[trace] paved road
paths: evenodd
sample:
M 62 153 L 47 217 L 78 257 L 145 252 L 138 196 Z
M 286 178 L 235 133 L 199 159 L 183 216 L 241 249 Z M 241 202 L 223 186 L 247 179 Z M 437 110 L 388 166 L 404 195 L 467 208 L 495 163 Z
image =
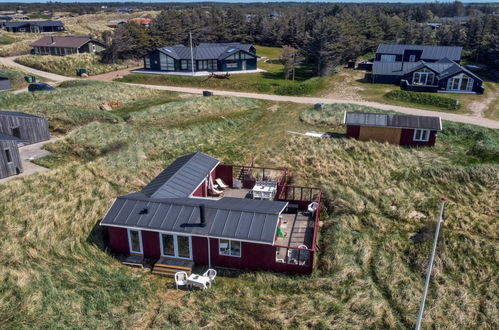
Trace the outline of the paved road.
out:
M 326 103 L 324 104 L 343 103 L 356 104 L 361 105 L 370 106 L 385 110 L 391 110 L 411 115 L 438 116 L 445 120 L 453 121 L 491 128 L 499 129 L 499 121 L 473 116 L 425 110 L 414 108 L 391 105 L 375 102 L 316 97 L 303 97 L 285 96 L 266 94 L 238 92 L 228 91 L 214 90 L 215 95 L 221 95 L 250 98 L 274 101 L 289 102 L 307 104 Z M 57 82 L 76 79 L 34 69 L 14 62 L 15 57 L 0 57 L 0 63 L 16 67 L 23 70 Z M 141 84 L 130 84 L 133 85 L 153 89 L 195 94 L 201 94 L 203 89 L 192 88 L 188 87 L 165 86 Z M 132 68 L 90 77 L 95 80 L 108 81 L 113 79 L 117 75 L 124 75 L 129 74 Z

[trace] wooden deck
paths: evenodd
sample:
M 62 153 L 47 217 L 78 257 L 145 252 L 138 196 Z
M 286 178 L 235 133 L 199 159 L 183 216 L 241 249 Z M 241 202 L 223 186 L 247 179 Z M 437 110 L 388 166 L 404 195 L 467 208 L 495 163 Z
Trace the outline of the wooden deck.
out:
M 155 274 L 167 276 L 174 276 L 178 272 L 183 271 L 190 275 L 194 266 L 194 262 L 190 260 L 186 260 L 170 258 L 161 258 L 155 263 L 153 268 L 152 273 Z
M 250 189 L 242 188 L 240 189 L 228 188 L 224 190 L 224 197 L 244 198 L 251 198 Z
M 299 210 L 297 214 L 282 214 L 282 220 L 281 229 L 285 236 L 286 237 L 277 237 L 275 244 L 280 245 L 293 247 L 297 247 L 300 245 L 305 245 L 309 248 L 312 248 L 313 235 L 314 231 L 314 219 L 310 218 L 306 213 Z

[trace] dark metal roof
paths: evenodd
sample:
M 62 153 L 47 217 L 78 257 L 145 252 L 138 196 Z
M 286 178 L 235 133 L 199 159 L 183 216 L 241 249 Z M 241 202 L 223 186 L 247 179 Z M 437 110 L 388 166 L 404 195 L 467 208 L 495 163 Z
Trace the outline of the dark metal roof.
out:
M 114 203 L 100 224 L 104 225 L 162 231 L 183 234 L 240 240 L 269 244 L 273 243 L 280 213 L 284 210 L 288 203 L 286 202 L 233 198 L 227 197 L 219 199 L 191 198 L 183 198 L 161 199 L 149 198 L 141 192 L 119 197 Z M 203 204 L 204 210 L 206 225 L 201 227 L 200 208 Z
M 65 47 L 78 48 L 84 45 L 90 41 L 93 41 L 97 43 L 102 45 L 102 43 L 96 41 L 89 37 L 81 36 L 45 36 L 32 43 L 31 46 L 55 47 Z
M 402 76 L 407 71 L 412 69 L 420 64 L 420 62 L 388 62 L 374 61 L 373 63 L 372 74 L 377 75 L 389 75 Z
M 427 129 L 441 131 L 442 129 L 440 117 L 419 116 L 388 114 L 371 113 L 351 112 L 346 112 L 345 119 L 345 124 L 348 125 L 371 126 L 404 128 Z
M 48 20 L 44 21 L 23 21 L 7 22 L 3 23 L 5 27 L 9 27 L 16 28 L 25 26 L 29 25 L 33 25 L 41 27 L 52 26 L 64 26 L 63 22 L 61 21 L 57 21 Z
M 0 132 L 0 141 L 24 141 L 16 137 L 3 133 Z
M 196 152 L 178 158 L 146 186 L 142 191 L 147 196 L 155 198 L 169 198 L 188 197 L 219 163 L 219 160 L 201 152 Z
M 231 43 L 202 43 L 193 47 L 193 56 L 195 60 L 223 59 L 239 51 L 243 51 L 254 56 L 257 56 L 249 52 L 252 46 L 251 44 Z M 177 60 L 182 59 L 191 60 L 191 51 L 190 46 L 178 45 L 164 47 L 158 48 L 159 51 Z
M 0 115 L 5 116 L 24 117 L 39 118 L 43 118 L 38 116 L 26 113 L 21 112 L 4 110 L 0 110 Z
M 421 59 L 426 60 L 438 60 L 446 57 L 450 59 L 458 62 L 461 58 L 462 47 L 452 46 L 441 46 L 419 45 L 390 44 L 380 44 L 377 49 L 376 53 L 384 54 L 388 54 L 403 55 L 406 50 L 421 50 L 422 52 Z

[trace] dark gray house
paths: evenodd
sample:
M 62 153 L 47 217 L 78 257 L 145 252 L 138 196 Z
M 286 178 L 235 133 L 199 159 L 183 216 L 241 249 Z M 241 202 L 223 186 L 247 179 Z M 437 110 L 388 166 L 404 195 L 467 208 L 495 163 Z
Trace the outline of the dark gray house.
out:
M 42 33 L 59 32 L 64 31 L 64 25 L 62 21 L 56 21 L 49 20 L 45 21 L 21 21 L 5 22 L 1 23 L 2 28 L 3 28 L 9 32 L 20 33 Z
M 45 36 L 31 44 L 33 54 L 44 55 L 57 55 L 61 56 L 74 54 L 87 53 L 97 53 L 103 51 L 106 47 L 104 44 L 87 36 Z
M 153 71 L 188 72 L 192 72 L 191 58 L 194 57 L 194 71 L 224 72 L 253 70 L 257 70 L 257 60 L 256 49 L 251 44 L 231 43 L 202 43 L 197 46 L 193 47 L 192 52 L 190 47 L 182 45 L 178 45 L 159 48 L 144 56 L 144 70 Z
M 372 70 L 372 82 L 377 83 L 398 84 L 402 83 L 403 88 L 413 91 L 434 92 L 439 92 L 483 93 L 482 80 L 474 74 L 459 64 L 461 57 L 462 47 L 442 46 L 408 45 L 395 45 L 379 44 Z
M 11 85 L 10 80 L 8 77 L 0 76 L 0 91 L 6 90 L 10 90 L 11 89 Z
M 0 133 L 7 134 L 20 140 L 24 144 L 31 144 L 43 141 L 49 140 L 50 138 L 47 119 L 26 113 L 11 111 L 0 110 Z
M 7 134 L 0 133 L 0 179 L 10 176 L 22 173 L 23 169 L 21 160 L 18 148 L 18 144 L 22 141 L 17 138 Z

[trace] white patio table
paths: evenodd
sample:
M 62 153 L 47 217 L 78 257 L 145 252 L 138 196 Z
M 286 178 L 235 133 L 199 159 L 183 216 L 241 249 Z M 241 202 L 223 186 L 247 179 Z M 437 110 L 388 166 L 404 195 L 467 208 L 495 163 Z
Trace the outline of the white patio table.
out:
M 260 184 L 256 183 L 252 190 L 253 199 L 260 199 L 273 200 L 276 192 L 276 186 L 274 186 L 266 184 Z
M 190 286 L 194 286 L 199 287 L 203 289 L 207 289 L 210 282 L 210 281 L 209 277 L 204 276 L 195 274 L 191 274 L 187 279 L 187 281 Z

